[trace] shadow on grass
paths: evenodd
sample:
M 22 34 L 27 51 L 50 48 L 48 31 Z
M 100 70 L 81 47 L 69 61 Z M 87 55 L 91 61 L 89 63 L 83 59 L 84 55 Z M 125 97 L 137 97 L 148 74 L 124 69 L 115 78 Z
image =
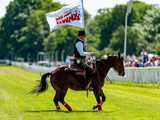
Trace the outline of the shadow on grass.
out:
M 87 112 L 94 113 L 94 112 L 101 113 L 111 113 L 115 111 L 105 111 L 99 112 L 95 110 L 74 110 L 70 112 L 66 110 L 27 110 L 23 112 L 34 113 L 47 112 L 55 112 L 60 113 L 58 112 L 67 113 L 79 113 L 77 112 L 82 113 L 89 113 Z

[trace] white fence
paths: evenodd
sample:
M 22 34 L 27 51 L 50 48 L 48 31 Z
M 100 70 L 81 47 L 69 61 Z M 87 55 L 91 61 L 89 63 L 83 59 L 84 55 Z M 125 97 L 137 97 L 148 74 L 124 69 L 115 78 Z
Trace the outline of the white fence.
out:
M 146 67 L 144 68 L 125 68 L 125 76 L 123 77 L 120 76 L 112 69 L 109 71 L 108 76 L 111 80 L 118 80 L 129 81 L 136 82 L 141 83 L 139 82 L 152 83 L 160 83 L 160 67 Z M 34 71 L 41 72 L 43 73 L 52 71 L 55 67 L 47 67 L 39 66 L 34 64 L 30 65 L 28 63 L 24 63 L 14 62 L 13 64 L 17 66 L 22 67 L 26 69 Z
M 137 82 L 153 83 L 160 83 L 160 67 L 146 67 L 144 68 L 125 68 L 125 75 L 124 77 L 118 76 L 118 75 L 114 70 L 110 70 L 108 75 L 111 80 L 123 80 Z
M 48 67 L 42 66 L 35 64 L 28 65 L 30 64 L 23 62 L 12 62 L 12 66 L 13 65 L 24 68 L 25 69 L 32 71 L 45 73 L 46 72 L 50 72 L 55 68 L 53 67 Z

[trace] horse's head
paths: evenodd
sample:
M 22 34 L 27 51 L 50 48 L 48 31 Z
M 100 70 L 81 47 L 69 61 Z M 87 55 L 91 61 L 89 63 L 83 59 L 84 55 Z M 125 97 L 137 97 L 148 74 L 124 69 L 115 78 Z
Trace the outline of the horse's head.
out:
M 117 71 L 119 75 L 124 76 L 125 74 L 124 65 L 123 61 L 123 57 L 120 56 L 120 52 L 118 55 L 119 56 L 112 56 L 110 57 L 112 66 L 113 67 L 115 71 Z

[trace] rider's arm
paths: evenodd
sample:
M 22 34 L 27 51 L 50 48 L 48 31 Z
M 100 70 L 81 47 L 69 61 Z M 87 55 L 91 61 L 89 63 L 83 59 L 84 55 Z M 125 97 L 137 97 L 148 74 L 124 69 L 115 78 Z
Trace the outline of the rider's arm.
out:
M 84 52 L 83 47 L 84 47 L 82 42 L 77 42 L 76 45 L 77 50 L 81 56 L 85 56 L 89 54 L 86 52 Z

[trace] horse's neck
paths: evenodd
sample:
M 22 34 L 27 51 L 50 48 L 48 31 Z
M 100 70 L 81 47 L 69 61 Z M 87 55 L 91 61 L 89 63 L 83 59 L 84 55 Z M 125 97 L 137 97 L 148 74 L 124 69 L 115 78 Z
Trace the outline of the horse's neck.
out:
M 101 76 L 102 80 L 104 80 L 107 75 L 107 74 L 112 66 L 111 65 L 111 61 L 110 60 L 106 60 L 106 62 L 105 63 L 100 61 L 100 63 L 99 61 L 97 68 L 98 66 L 97 70 L 99 75 Z

